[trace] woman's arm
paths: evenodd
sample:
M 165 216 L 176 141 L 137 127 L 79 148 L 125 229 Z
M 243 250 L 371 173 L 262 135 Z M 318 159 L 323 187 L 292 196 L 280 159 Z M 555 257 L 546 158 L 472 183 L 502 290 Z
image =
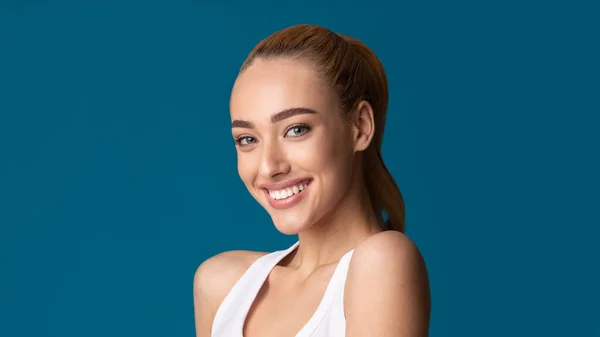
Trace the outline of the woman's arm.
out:
M 353 255 L 348 273 L 345 295 L 346 337 L 365 337 L 369 336 L 388 337 L 428 337 L 430 314 L 430 294 L 428 277 L 425 263 L 416 245 L 406 236 L 400 232 L 390 231 L 385 231 L 372 236 L 359 244 Z

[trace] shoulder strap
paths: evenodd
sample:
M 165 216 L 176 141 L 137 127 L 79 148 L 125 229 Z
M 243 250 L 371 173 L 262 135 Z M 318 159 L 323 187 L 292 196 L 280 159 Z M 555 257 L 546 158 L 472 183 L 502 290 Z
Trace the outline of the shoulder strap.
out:
M 241 330 L 247 314 L 259 291 L 271 271 L 279 261 L 294 249 L 299 244 L 297 243 L 287 249 L 273 252 L 260 257 L 255 261 L 234 285 L 220 305 L 215 315 L 212 326 L 212 336 L 234 336 L 241 335 Z M 236 330 L 240 330 L 239 334 Z
M 349 252 L 340 260 L 339 265 L 340 269 L 341 269 L 340 273 L 340 277 L 338 281 L 338 293 L 335 301 L 335 305 L 342 318 L 345 319 L 344 304 L 345 285 L 346 285 L 348 271 L 351 260 L 354 250 L 354 249 Z

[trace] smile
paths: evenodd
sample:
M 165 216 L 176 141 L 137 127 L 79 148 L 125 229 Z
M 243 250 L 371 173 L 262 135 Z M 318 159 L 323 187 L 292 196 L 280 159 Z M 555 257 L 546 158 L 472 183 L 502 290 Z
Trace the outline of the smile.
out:
M 307 190 L 311 185 L 312 179 L 301 179 L 286 183 L 281 183 L 264 186 L 262 188 L 266 195 L 269 203 L 274 209 L 287 209 L 297 204 L 305 197 Z
M 308 182 L 304 182 L 284 189 L 278 190 L 268 190 L 269 195 L 272 199 L 279 200 L 285 199 L 292 196 L 296 195 L 300 193 L 308 186 Z

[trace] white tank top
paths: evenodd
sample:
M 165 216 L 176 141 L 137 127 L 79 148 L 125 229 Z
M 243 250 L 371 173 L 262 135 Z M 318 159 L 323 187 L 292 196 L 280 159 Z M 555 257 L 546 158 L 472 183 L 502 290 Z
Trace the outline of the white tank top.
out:
M 211 337 L 243 337 L 243 329 L 246 317 L 258 293 L 272 270 L 282 259 L 293 251 L 298 246 L 299 242 L 297 242 L 286 250 L 276 251 L 263 256 L 255 261 L 232 288 L 219 307 L 215 315 L 212 327 Z M 354 250 L 350 250 L 341 258 L 331 278 L 320 303 L 313 315 L 295 337 L 339 337 L 345 335 L 345 320 L 343 299 L 346 276 L 351 257 Z

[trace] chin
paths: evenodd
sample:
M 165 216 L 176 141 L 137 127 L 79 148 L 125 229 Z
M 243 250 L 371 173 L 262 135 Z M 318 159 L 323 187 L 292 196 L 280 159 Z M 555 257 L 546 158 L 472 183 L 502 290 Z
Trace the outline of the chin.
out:
M 286 235 L 295 235 L 312 227 L 323 216 L 327 213 L 328 205 L 335 205 L 334 200 L 339 200 L 341 195 L 325 195 L 320 194 L 319 186 L 310 179 L 306 186 L 301 192 L 292 196 L 283 199 L 273 200 L 268 191 L 261 191 L 263 198 L 256 198 L 270 215 L 274 225 L 279 232 Z
M 286 235 L 295 235 L 311 227 L 313 223 L 305 214 L 303 216 L 299 214 L 281 214 L 273 215 L 272 213 L 271 217 L 274 224 L 277 230 Z

